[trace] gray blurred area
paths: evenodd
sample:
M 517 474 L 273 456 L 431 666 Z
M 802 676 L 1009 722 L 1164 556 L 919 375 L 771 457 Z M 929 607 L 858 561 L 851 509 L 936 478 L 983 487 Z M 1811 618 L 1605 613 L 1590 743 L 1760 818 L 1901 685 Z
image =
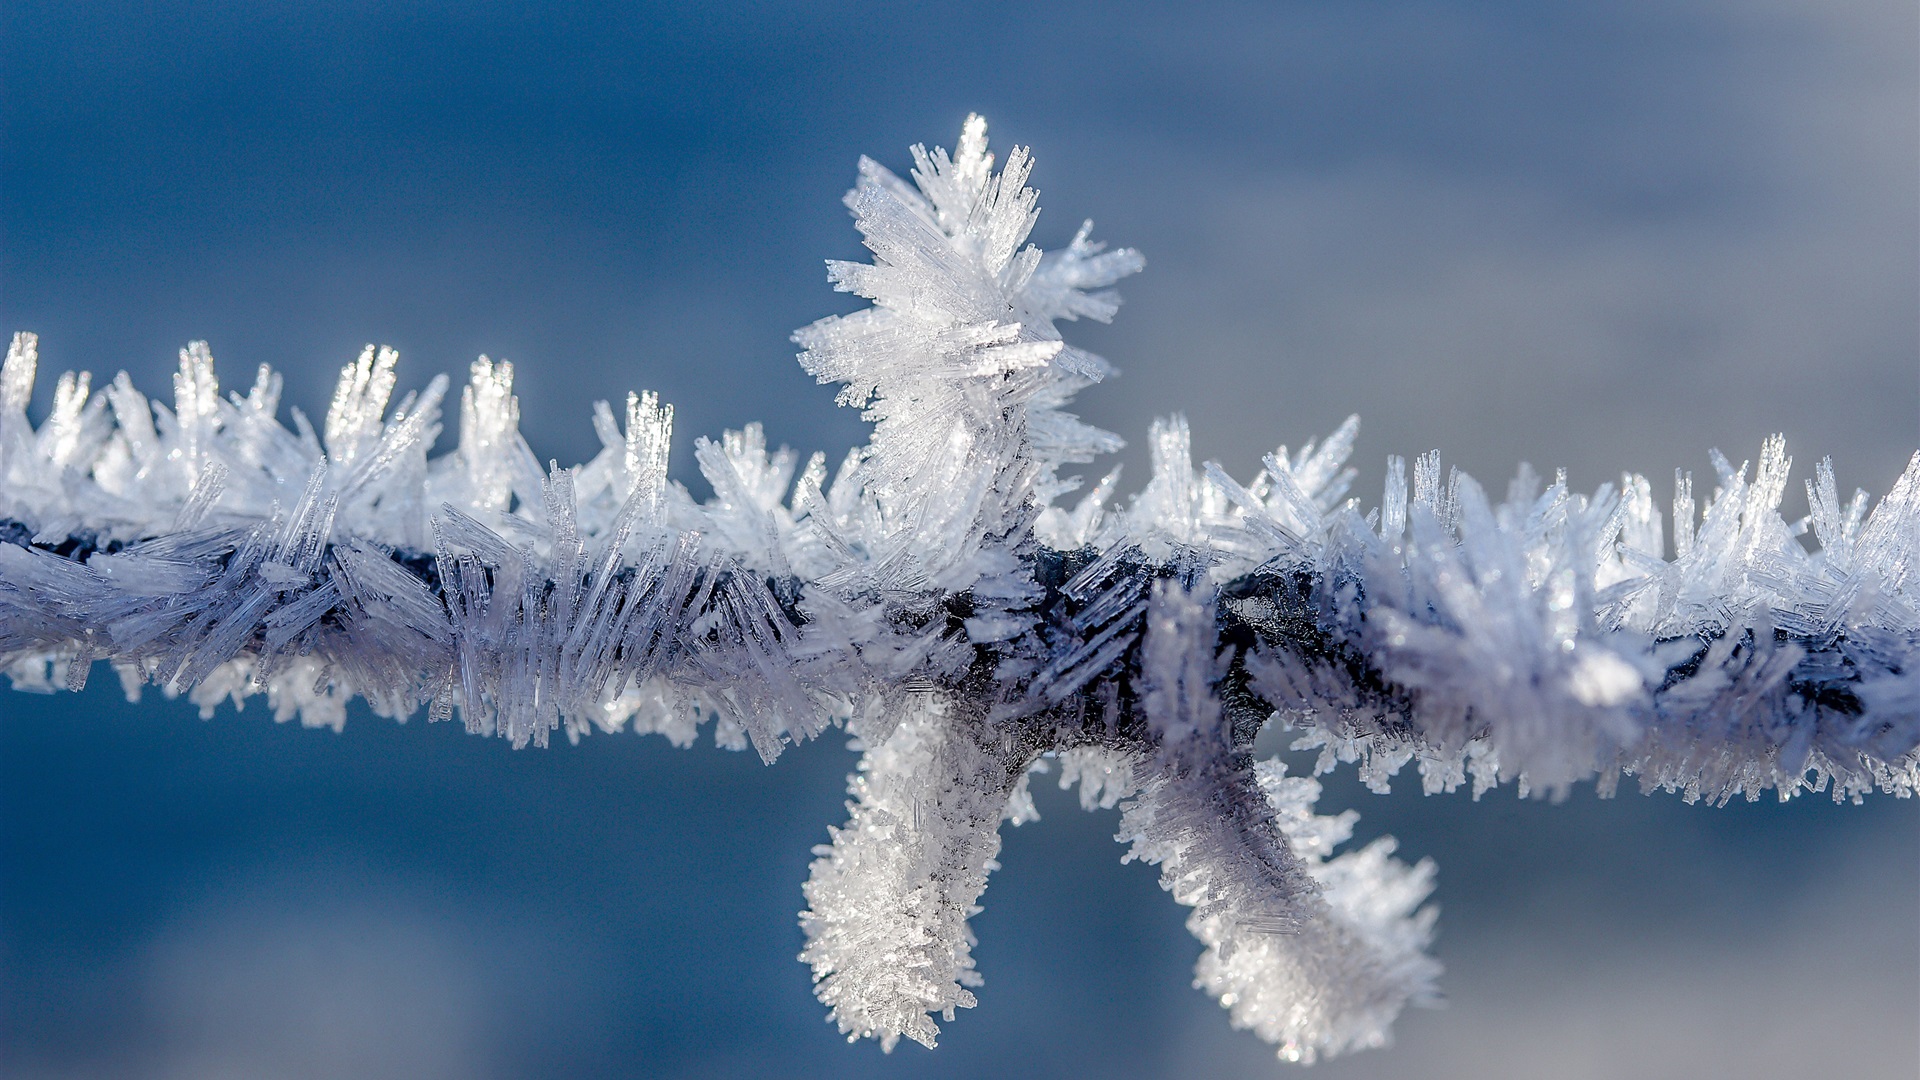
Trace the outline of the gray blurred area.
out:
M 861 152 L 903 171 L 910 142 L 950 143 L 969 109 L 988 115 L 996 144 L 1036 147 L 1042 246 L 1063 244 L 1083 217 L 1149 259 L 1115 325 L 1068 328 L 1124 374 L 1083 397 L 1083 415 L 1128 437 L 1126 488 L 1143 484 L 1147 422 L 1177 408 L 1193 419 L 1196 452 L 1250 476 L 1263 453 L 1362 414 L 1360 494 L 1375 500 L 1385 455 L 1435 448 L 1498 491 L 1521 459 L 1587 487 L 1639 470 L 1664 501 L 1676 465 L 1707 475 L 1710 445 L 1738 461 L 1784 430 L 1801 476 L 1830 453 L 1842 484 L 1884 493 L 1920 440 L 1920 23 L 1910 2 L 1695 1 L 1615 4 L 815 5 L 55 4 L 0 4 L 0 329 L 40 332 L 44 369 L 86 368 L 163 394 L 180 345 L 204 337 L 235 386 L 264 361 L 287 373 L 289 402 L 319 414 L 338 368 L 370 340 L 401 349 L 403 391 L 486 353 L 516 362 L 526 433 L 540 455 L 575 462 L 592 451 L 591 401 L 653 388 L 677 406 L 676 474 L 696 489 L 690 439 L 761 419 L 773 441 L 836 455 L 865 433 L 792 363 L 791 329 L 853 304 L 827 287 L 820 260 L 862 255 L 838 200 Z M 841 819 L 850 754 L 831 736 L 763 768 L 754 757 L 624 736 L 519 753 L 447 726 L 352 717 L 343 735 L 276 726 L 258 707 L 201 721 L 184 702 L 125 702 L 104 672 L 79 696 L 0 695 L 0 1076 L 30 1078 L 989 1076 L 1241 1077 L 1293 1073 L 1188 983 L 1197 947 L 1149 868 L 1119 865 L 1115 814 L 1086 814 L 1042 782 L 1040 822 L 1012 830 L 976 926 L 986 987 L 933 1051 L 843 1045 L 810 995 L 795 919 L 810 849 Z M 1371 795 L 1340 773 L 1322 801 L 1438 864 L 1447 1007 L 1404 1017 L 1396 1047 L 1314 1067 L 1319 1077 L 1913 1077 L 1920 1068 L 1920 807 L 1890 798 L 1700 807 L 1666 795 L 1536 801 Z

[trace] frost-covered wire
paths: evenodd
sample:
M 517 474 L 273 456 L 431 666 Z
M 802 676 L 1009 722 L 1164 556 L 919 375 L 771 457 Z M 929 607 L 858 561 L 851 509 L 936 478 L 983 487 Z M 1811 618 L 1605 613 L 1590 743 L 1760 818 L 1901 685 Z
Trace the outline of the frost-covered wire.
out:
M 602 451 L 581 467 L 544 469 L 520 435 L 512 365 L 479 359 L 459 400 L 455 449 L 432 458 L 450 386 L 443 377 L 394 404 L 396 354 L 371 347 L 347 368 L 319 431 L 296 408 L 280 423 L 280 378 L 263 367 L 246 394 L 222 394 L 205 344 L 183 350 L 171 406 L 143 397 L 123 374 L 96 395 L 87 374 L 62 376 L 45 419 L 28 421 L 38 341 L 17 334 L 0 375 L 0 660 L 17 688 L 79 688 L 104 660 L 132 695 L 148 682 L 211 709 L 264 693 L 277 719 L 338 728 L 356 695 L 386 717 L 426 712 L 523 745 L 629 727 L 687 745 L 710 719 L 718 742 L 775 760 L 784 747 L 841 726 L 864 748 L 846 823 L 816 853 L 802 922 L 819 998 L 848 1036 L 934 1043 L 940 1019 L 976 1002 L 970 928 L 1006 821 L 1031 819 L 1030 776 L 1056 766 L 1089 807 L 1117 807 L 1128 856 L 1156 865 L 1203 946 L 1196 983 L 1294 1061 L 1383 1043 L 1401 1007 L 1433 998 L 1431 865 L 1398 862 L 1389 839 L 1340 855 L 1354 817 L 1314 815 L 1318 784 L 1252 754 L 1261 727 L 1278 721 L 1328 769 L 1352 761 L 1375 788 L 1412 763 L 1428 792 L 1499 785 L 1555 794 L 1589 778 L 1610 794 L 1621 777 L 1711 801 L 1830 788 L 1836 800 L 1920 785 L 1920 456 L 1872 511 L 1864 492 L 1843 501 L 1829 462 L 1816 469 L 1805 523 L 1780 517 L 1791 463 L 1775 438 L 1750 468 L 1713 455 L 1714 489 L 1696 502 L 1691 476 L 1677 473 L 1670 518 L 1637 475 L 1584 496 L 1523 469 L 1500 502 L 1433 455 L 1390 461 L 1378 506 L 1350 497 L 1355 421 L 1294 453 L 1279 447 L 1247 483 L 1192 458 L 1184 419 L 1153 425 L 1151 481 L 1122 505 L 1114 471 L 1070 504 L 1081 466 L 1121 444 L 1064 409 L 1110 368 L 1062 339 L 1060 322 L 1114 316 L 1113 283 L 1142 268 L 1139 254 L 1093 243 L 1089 226 L 1054 254 L 1025 243 L 1038 211 L 1021 148 L 997 174 L 977 116 L 952 154 L 915 148 L 911 184 L 866 158 L 847 201 L 873 261 L 829 264 L 831 281 L 872 305 L 799 330 L 800 363 L 875 426 L 838 467 L 767 447 L 758 425 L 695 444 L 712 497 L 699 503 L 666 472 L 673 412 L 648 393 L 593 412 Z

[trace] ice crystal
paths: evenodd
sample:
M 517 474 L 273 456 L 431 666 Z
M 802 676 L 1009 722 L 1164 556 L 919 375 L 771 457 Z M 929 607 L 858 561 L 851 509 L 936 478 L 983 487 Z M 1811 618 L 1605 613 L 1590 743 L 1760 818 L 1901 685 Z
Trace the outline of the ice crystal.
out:
M 1156 866 L 1204 948 L 1195 982 L 1290 1061 L 1382 1044 L 1402 1006 L 1433 997 L 1431 864 L 1396 861 L 1390 838 L 1338 855 L 1356 815 L 1315 815 L 1318 784 L 1252 752 L 1262 726 L 1279 722 L 1328 769 L 1350 761 L 1376 789 L 1412 763 L 1428 792 L 1504 784 L 1555 795 L 1588 778 L 1609 794 L 1621 777 L 1715 802 L 1830 788 L 1837 800 L 1920 785 L 1920 454 L 1881 502 L 1842 497 L 1828 461 L 1807 485 L 1813 548 L 1780 515 L 1791 463 L 1777 437 L 1750 468 L 1714 455 L 1715 489 L 1697 504 L 1691 475 L 1676 474 L 1670 531 L 1644 477 L 1582 495 L 1523 470 L 1499 503 L 1433 454 L 1389 461 L 1378 507 L 1349 498 L 1355 419 L 1318 445 L 1276 450 L 1248 483 L 1193 461 L 1184 418 L 1152 426 L 1150 482 L 1123 506 L 1110 473 L 1070 507 L 1068 470 L 1121 445 L 1064 409 L 1109 366 L 1063 340 L 1058 322 L 1115 315 L 1114 282 L 1142 268 L 1139 254 L 1093 243 L 1090 224 L 1054 254 L 1026 243 L 1038 211 L 1022 148 L 996 173 L 982 120 L 972 117 L 953 153 L 914 147 L 911 184 L 864 158 L 847 201 L 873 261 L 829 264 L 831 282 L 872 305 L 799 330 L 800 363 L 875 426 L 837 468 L 768 447 L 757 424 L 695 444 L 708 501 L 667 479 L 672 410 L 647 393 L 593 411 L 602 451 L 584 466 L 543 468 L 519 433 L 513 365 L 479 358 L 459 399 L 456 448 L 435 459 L 447 380 L 392 405 L 396 353 L 371 347 L 346 368 L 319 432 L 297 411 L 279 423 L 280 378 L 263 367 L 247 393 L 223 396 L 205 343 L 183 349 L 171 407 L 144 398 L 122 373 L 98 396 L 88 374 L 62 376 L 43 422 L 28 421 L 38 341 L 16 334 L 0 380 L 0 663 L 19 689 L 81 688 L 96 661 L 110 662 L 131 695 L 148 682 L 211 709 L 264 693 L 276 718 L 338 729 L 354 696 L 393 718 L 421 711 L 521 745 L 631 727 L 687 745 L 710 719 L 718 742 L 775 760 L 785 746 L 841 726 L 864 748 L 845 825 L 817 850 L 801 919 L 819 998 L 848 1036 L 934 1043 L 940 1019 L 975 1004 L 971 930 L 1005 822 L 1032 820 L 1029 777 L 1054 765 L 1088 808 L 1118 806 L 1127 856 Z

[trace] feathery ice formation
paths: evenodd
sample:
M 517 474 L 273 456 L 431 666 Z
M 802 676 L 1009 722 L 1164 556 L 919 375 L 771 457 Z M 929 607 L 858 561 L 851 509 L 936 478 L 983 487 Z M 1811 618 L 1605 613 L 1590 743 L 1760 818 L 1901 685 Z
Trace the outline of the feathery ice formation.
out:
M 970 118 L 954 155 L 914 148 L 913 186 L 864 158 L 848 202 L 874 262 L 829 264 L 832 282 L 873 305 L 799 330 L 802 365 L 876 425 L 829 481 L 825 459 L 767 450 L 757 425 L 695 446 L 713 497 L 701 504 L 666 476 L 672 410 L 644 394 L 593 415 L 604 449 L 585 466 L 543 469 L 519 434 L 511 365 L 479 360 L 460 399 L 456 449 L 431 459 L 449 384 L 441 377 L 389 410 L 396 354 L 371 348 L 347 368 L 319 433 L 297 409 L 280 424 L 280 378 L 263 368 L 247 393 L 222 396 L 204 343 L 183 350 L 171 408 L 143 397 L 123 375 L 96 396 L 86 374 L 62 376 L 44 422 L 28 421 L 38 343 L 18 334 L 0 381 L 0 662 L 18 688 L 82 687 L 95 661 L 109 661 L 131 695 L 149 681 L 211 709 L 264 692 L 277 719 L 338 728 L 354 695 L 393 718 L 420 711 L 523 745 L 629 727 L 687 745 L 710 717 L 719 743 L 774 759 L 784 746 L 842 725 L 865 747 L 846 824 L 818 849 L 802 917 L 819 997 L 848 1036 L 934 1043 L 938 1016 L 975 1004 L 970 918 L 995 864 L 1000 823 L 1031 818 L 1029 776 L 1055 768 L 1088 807 L 1119 807 L 1128 856 L 1156 865 L 1204 946 L 1196 983 L 1293 1061 L 1383 1043 L 1402 1005 L 1432 997 L 1430 863 L 1402 864 L 1388 839 L 1335 856 L 1355 817 L 1314 815 L 1318 784 L 1252 755 L 1255 734 L 1276 718 L 1321 752 L 1320 771 L 1353 761 L 1377 788 L 1411 762 L 1428 792 L 1515 784 L 1556 794 L 1589 777 L 1610 793 L 1621 778 L 1714 801 L 1824 789 L 1854 801 L 1876 787 L 1905 797 L 1920 783 L 1920 457 L 1870 514 L 1864 492 L 1842 501 L 1827 462 L 1816 471 L 1808 522 L 1781 519 L 1790 461 L 1776 438 L 1751 472 L 1714 455 L 1717 486 L 1698 514 L 1690 476 L 1676 476 L 1670 557 L 1649 482 L 1634 475 L 1585 497 L 1522 472 L 1500 504 L 1434 455 L 1390 462 L 1379 507 L 1348 498 L 1354 421 L 1294 454 L 1279 448 L 1250 483 L 1192 463 L 1184 420 L 1153 426 L 1151 483 L 1122 506 L 1111 473 L 1069 509 L 1063 472 L 1121 445 L 1063 410 L 1108 365 L 1061 340 L 1058 321 L 1113 316 L 1111 285 L 1143 262 L 1079 236 L 1052 255 L 1024 243 L 1038 213 L 1022 148 L 995 174 L 982 120 Z

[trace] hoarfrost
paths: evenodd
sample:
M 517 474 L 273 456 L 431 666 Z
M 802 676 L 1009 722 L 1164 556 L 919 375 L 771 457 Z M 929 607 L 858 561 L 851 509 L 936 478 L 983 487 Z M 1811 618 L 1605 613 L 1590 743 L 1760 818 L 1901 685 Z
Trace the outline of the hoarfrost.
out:
M 458 401 L 455 449 L 435 459 L 447 380 L 392 404 L 397 353 L 371 346 L 346 368 L 319 432 L 296 410 L 279 423 L 280 377 L 262 367 L 247 393 L 223 395 L 205 342 L 183 349 L 171 406 L 144 398 L 122 373 L 97 395 L 89 373 L 62 375 L 42 423 L 28 420 L 39 342 L 18 333 L 0 370 L 0 666 L 20 690 L 80 689 L 96 661 L 112 664 L 131 697 L 147 682 L 211 710 L 264 693 L 275 719 L 338 729 L 356 695 L 385 717 L 426 712 L 520 746 L 631 728 L 688 746 L 709 719 L 717 742 L 775 760 L 785 747 L 841 725 L 864 747 L 846 823 L 816 852 L 802 922 L 819 998 L 848 1037 L 933 1044 L 940 1019 L 976 1003 L 971 930 L 1005 822 L 1034 820 L 1028 779 L 1052 760 L 1088 809 L 1118 807 L 1127 856 L 1157 866 L 1203 947 L 1195 982 L 1290 1061 L 1382 1044 L 1401 1007 L 1433 999 L 1431 863 L 1400 863 L 1388 838 L 1340 855 L 1355 816 L 1314 814 L 1320 785 L 1252 752 L 1263 724 L 1286 724 L 1323 772 L 1347 761 L 1377 790 L 1412 763 L 1429 793 L 1504 784 L 1556 796 L 1588 778 L 1610 794 L 1621 778 L 1713 802 L 1830 789 L 1836 801 L 1920 786 L 1920 453 L 1877 506 L 1863 491 L 1843 499 L 1830 461 L 1815 469 L 1804 526 L 1781 518 L 1792 462 L 1776 436 L 1751 466 L 1712 455 L 1716 486 L 1698 501 L 1691 474 L 1676 473 L 1670 530 L 1643 476 L 1584 495 L 1522 469 L 1500 502 L 1434 454 L 1389 460 L 1377 509 L 1349 497 L 1357 418 L 1295 452 L 1280 446 L 1248 482 L 1192 458 L 1188 425 L 1177 415 L 1151 427 L 1152 477 L 1128 503 L 1116 500 L 1117 469 L 1069 507 L 1081 477 L 1063 474 L 1121 445 L 1065 410 L 1076 393 L 1110 374 L 1105 360 L 1064 342 L 1059 322 L 1115 315 L 1113 284 L 1144 265 L 1131 249 L 1105 250 L 1084 225 L 1065 250 L 1044 254 L 1026 240 L 1039 212 L 1023 148 L 995 172 L 983 120 L 969 118 L 955 153 L 914 147 L 910 182 L 863 158 L 847 202 L 873 261 L 829 264 L 830 281 L 872 305 L 798 330 L 801 364 L 875 425 L 839 467 L 768 446 L 757 424 L 695 445 L 712 498 L 701 504 L 667 476 L 672 409 L 647 392 L 593 410 L 601 453 L 577 468 L 543 467 L 520 435 L 512 364 L 479 358 Z

